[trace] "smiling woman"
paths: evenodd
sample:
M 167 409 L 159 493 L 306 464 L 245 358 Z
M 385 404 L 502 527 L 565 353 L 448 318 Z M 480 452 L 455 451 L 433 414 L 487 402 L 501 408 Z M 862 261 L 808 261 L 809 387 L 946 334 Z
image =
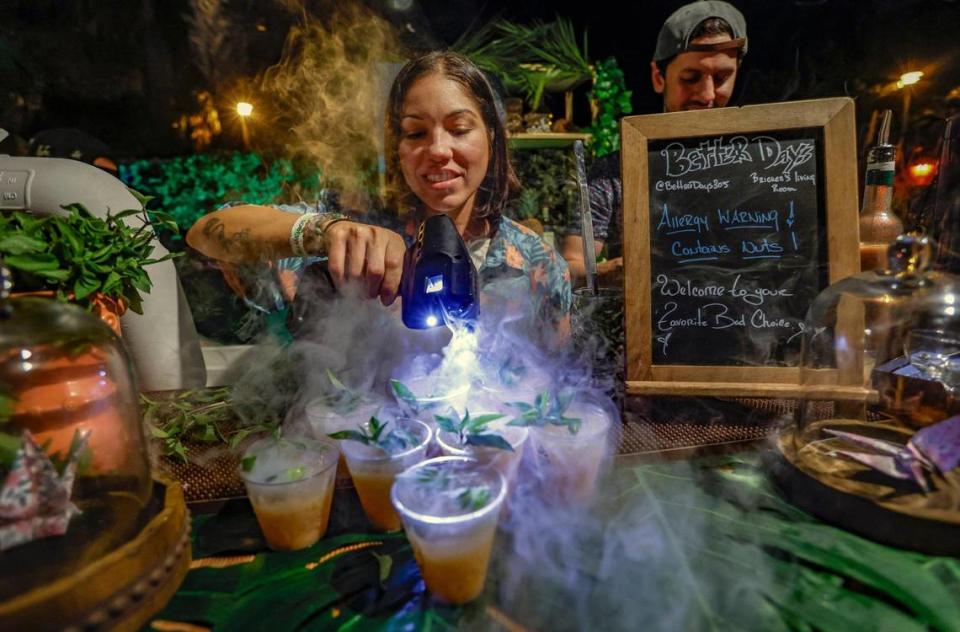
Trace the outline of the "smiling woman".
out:
M 511 285 L 530 302 L 525 314 L 563 338 L 568 328 L 571 299 L 569 273 L 563 259 L 535 234 L 501 214 L 519 185 L 507 153 L 506 132 L 497 111 L 494 92 L 480 70 L 464 57 L 451 52 L 435 52 L 417 58 L 404 65 L 394 82 L 387 104 L 385 141 L 388 184 L 387 208 L 418 221 L 439 214 L 449 215 L 468 246 L 483 284 L 503 278 L 523 280 L 522 287 Z M 193 225 L 186 238 L 191 246 L 209 256 L 232 264 L 296 257 L 294 264 L 284 266 L 299 273 L 308 262 L 325 261 L 336 289 L 355 283 L 367 296 L 391 305 L 397 297 L 406 245 L 404 236 L 387 228 L 359 223 L 335 213 L 321 212 L 307 204 L 286 207 L 232 206 L 206 216 Z

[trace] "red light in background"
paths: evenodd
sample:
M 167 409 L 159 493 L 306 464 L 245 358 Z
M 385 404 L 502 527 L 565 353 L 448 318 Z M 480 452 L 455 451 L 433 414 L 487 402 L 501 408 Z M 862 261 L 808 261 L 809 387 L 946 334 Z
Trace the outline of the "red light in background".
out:
M 913 184 L 917 186 L 926 186 L 930 184 L 936 172 L 937 162 L 929 159 L 922 159 L 908 166 L 908 174 Z

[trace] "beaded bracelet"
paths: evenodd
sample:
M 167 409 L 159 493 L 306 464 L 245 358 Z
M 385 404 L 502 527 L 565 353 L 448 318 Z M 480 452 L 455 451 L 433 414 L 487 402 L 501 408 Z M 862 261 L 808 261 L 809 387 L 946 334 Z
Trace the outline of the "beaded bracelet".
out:
M 289 240 L 290 245 L 293 256 L 298 257 L 303 257 L 307 255 L 304 245 L 304 235 L 307 224 L 320 215 L 317 213 L 305 213 L 298 218 L 291 229 Z
M 306 213 L 300 216 L 292 227 L 289 240 L 293 256 L 300 257 L 308 256 L 309 254 L 318 255 L 322 255 L 325 253 L 319 252 L 309 253 L 306 251 L 305 244 L 306 229 L 309 223 L 317 218 L 322 218 L 319 224 L 318 230 L 321 240 L 330 226 L 337 222 L 348 220 L 348 217 L 339 213 Z

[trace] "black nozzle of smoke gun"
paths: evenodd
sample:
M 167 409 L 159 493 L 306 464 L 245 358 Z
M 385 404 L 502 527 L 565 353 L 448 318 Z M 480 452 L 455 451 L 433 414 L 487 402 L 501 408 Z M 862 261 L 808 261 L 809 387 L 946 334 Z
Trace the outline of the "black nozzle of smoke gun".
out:
M 469 253 L 451 218 L 446 215 L 436 215 L 428 218 L 420 225 L 416 241 L 406 252 L 400 290 L 402 299 L 402 318 L 405 325 L 412 329 L 425 329 L 444 324 L 445 316 L 456 320 L 475 320 L 478 312 L 478 275 Z

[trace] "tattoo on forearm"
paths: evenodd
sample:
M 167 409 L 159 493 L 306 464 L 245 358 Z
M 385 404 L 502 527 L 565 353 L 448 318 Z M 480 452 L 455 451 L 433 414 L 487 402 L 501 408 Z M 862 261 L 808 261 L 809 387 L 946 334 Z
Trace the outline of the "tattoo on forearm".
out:
M 226 253 L 232 253 L 237 249 L 241 250 L 245 249 L 250 239 L 250 229 L 246 228 L 228 235 L 225 226 L 222 221 L 216 218 L 212 218 L 207 221 L 202 230 L 202 234 L 207 238 L 216 243 L 216 245 Z

